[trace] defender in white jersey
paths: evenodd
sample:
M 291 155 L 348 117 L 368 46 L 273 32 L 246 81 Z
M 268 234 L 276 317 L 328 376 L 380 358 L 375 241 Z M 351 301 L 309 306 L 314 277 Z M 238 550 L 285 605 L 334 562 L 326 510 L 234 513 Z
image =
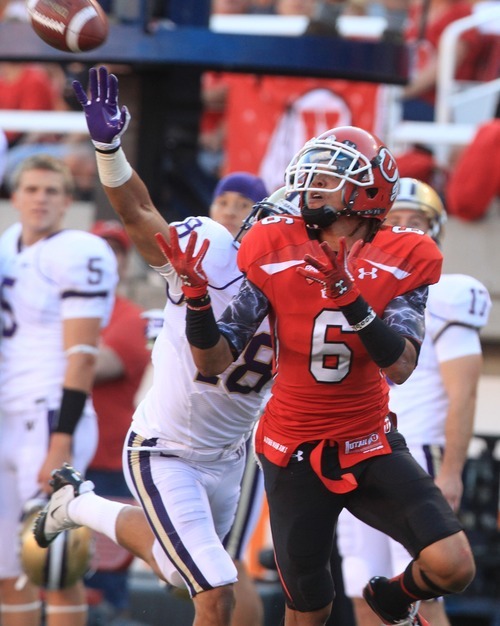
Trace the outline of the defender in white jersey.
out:
M 267 322 L 257 334 L 255 342 L 244 358 L 237 361 L 220 378 L 206 379 L 200 376 L 192 360 L 182 327 L 185 316 L 185 304 L 180 281 L 171 267 L 157 268 L 167 281 L 167 302 L 164 312 L 164 324 L 153 348 L 152 358 L 154 367 L 153 384 L 133 417 L 132 430 L 148 440 L 155 439 L 154 447 L 166 454 L 202 461 L 240 448 L 251 432 L 261 401 L 260 393 L 270 381 L 271 344 Z M 241 283 L 242 275 L 236 264 L 236 249 L 233 238 L 226 228 L 207 217 L 191 217 L 176 225 L 181 245 L 186 243 L 190 232 L 197 231 L 199 241 L 209 237 L 211 245 L 204 262 L 210 281 L 210 291 L 214 309 L 220 314 Z M 152 444 L 148 442 L 143 447 L 151 451 Z M 132 444 L 135 450 L 138 444 Z M 202 421 L 200 415 L 206 416 Z
M 100 328 L 107 322 L 113 305 L 117 271 L 113 253 L 104 241 L 86 232 L 62 229 L 62 221 L 71 204 L 72 178 L 65 165 L 52 157 L 41 155 L 23 161 L 14 178 L 12 202 L 19 213 L 20 222 L 11 226 L 0 238 L 0 263 L 2 318 L 2 339 L 0 345 L 0 545 L 0 609 L 2 626 L 35 626 L 40 623 L 40 590 L 23 579 L 19 553 L 19 525 L 24 507 L 29 500 L 42 497 L 50 491 L 49 481 L 51 470 L 65 461 L 78 463 L 84 470 L 93 456 L 97 440 L 97 422 L 89 396 L 91 389 Z M 83 585 L 80 581 L 74 588 L 46 591 L 46 613 L 49 626 L 82 625 L 86 624 L 86 605 Z
M 135 413 L 124 451 L 125 474 L 142 507 L 131 507 L 97 497 L 72 469 L 66 467 L 54 473 L 54 493 L 46 510 L 38 519 L 34 535 L 41 545 L 47 545 L 66 527 L 85 525 L 103 533 L 149 563 L 156 573 L 171 584 L 187 587 L 194 601 L 196 626 L 229 626 L 233 610 L 236 569 L 222 542 L 233 522 L 245 460 L 245 444 L 258 417 L 263 392 L 271 378 L 271 339 L 265 322 L 240 358 L 218 377 L 203 378 L 195 367 L 185 335 L 185 298 L 180 287 L 180 281 L 154 240 L 157 233 L 170 240 L 169 226 L 155 208 L 143 183 L 128 163 L 120 145 L 120 136 L 127 126 L 128 110 L 117 106 L 117 79 L 101 68 L 90 70 L 90 100 L 79 83 L 74 88 L 85 111 L 91 136 L 95 145 L 100 179 L 111 203 L 141 254 L 167 281 L 167 299 L 163 326 L 153 348 L 154 379 L 152 387 Z M 214 308 L 218 314 L 238 289 L 242 278 L 236 263 L 237 246 L 227 228 L 206 217 L 193 217 L 175 225 L 179 242 L 182 248 L 193 231 L 198 234 L 198 242 L 208 238 L 211 244 L 204 261 Z
M 444 274 L 438 283 L 430 286 L 425 316 L 426 330 L 420 353 L 418 365 L 408 380 L 402 385 L 390 385 L 390 407 L 397 417 L 397 426 L 403 435 L 413 456 L 431 474 L 454 510 L 458 509 L 463 491 L 462 472 L 473 427 L 476 394 L 482 361 L 479 331 L 487 322 L 491 304 L 487 289 L 476 278 L 459 274 Z M 390 578 L 400 571 L 408 559 L 408 554 L 402 546 L 385 535 L 364 524 L 345 510 L 340 516 L 338 534 L 346 592 L 353 600 L 357 626 L 380 626 L 380 621 L 361 597 L 365 579 L 377 574 Z M 432 188 L 419 180 L 401 179 L 400 191 L 387 218 L 387 223 L 404 228 L 416 228 L 428 233 L 439 243 L 442 237 L 446 214 L 440 198 Z M 422 604 L 421 613 L 434 626 L 450 626 L 441 601 L 429 601 Z
M 245 560 L 245 552 L 261 513 L 264 501 L 264 493 L 263 476 L 250 449 L 250 439 L 247 439 L 246 448 L 247 455 L 235 517 L 230 531 L 226 536 L 223 543 L 226 550 L 233 560 L 237 570 L 238 581 L 234 588 L 236 600 L 235 609 L 232 618 L 232 623 L 238 626 L 259 626 L 263 625 L 264 605 L 247 567 Z M 231 234 L 236 241 L 244 220 L 251 214 L 253 205 L 268 194 L 262 180 L 256 176 L 245 172 L 235 172 L 221 178 L 215 188 L 209 210 L 209 216 L 216 222 L 223 225 Z

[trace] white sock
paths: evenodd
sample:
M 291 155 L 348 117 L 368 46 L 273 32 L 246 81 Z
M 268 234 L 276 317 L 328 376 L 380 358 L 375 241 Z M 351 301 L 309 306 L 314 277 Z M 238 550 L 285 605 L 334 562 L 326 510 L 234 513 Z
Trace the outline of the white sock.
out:
M 107 536 L 107 537 L 117 544 L 116 533 L 116 523 L 118 516 L 122 509 L 129 505 L 119 502 L 109 500 L 97 495 L 93 492 L 88 492 L 80 495 L 73 500 L 68 505 L 68 514 L 71 520 L 80 525 L 88 527 Z

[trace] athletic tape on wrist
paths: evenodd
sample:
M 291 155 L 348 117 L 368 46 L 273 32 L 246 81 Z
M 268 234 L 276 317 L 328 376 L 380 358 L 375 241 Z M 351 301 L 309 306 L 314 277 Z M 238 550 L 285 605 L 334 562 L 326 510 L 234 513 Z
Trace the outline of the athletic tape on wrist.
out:
M 398 360 L 405 350 L 406 342 L 405 338 L 391 328 L 377 315 L 368 325 L 357 333 L 370 356 L 377 365 L 383 369 L 392 365 Z
M 106 152 L 96 151 L 96 159 L 99 178 L 102 184 L 107 187 L 113 188 L 121 186 L 132 177 L 133 170 L 127 159 L 123 150 L 121 148 L 112 152 Z

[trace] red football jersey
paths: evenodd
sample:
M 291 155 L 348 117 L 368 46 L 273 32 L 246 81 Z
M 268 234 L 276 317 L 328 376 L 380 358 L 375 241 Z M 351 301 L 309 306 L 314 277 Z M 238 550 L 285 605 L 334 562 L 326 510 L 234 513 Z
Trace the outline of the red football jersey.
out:
M 388 413 L 388 387 L 380 368 L 373 362 L 358 336 L 351 328 L 341 311 L 324 295 L 319 283 L 310 283 L 295 270 L 303 264 L 306 252 L 316 257 L 321 253 L 318 242 L 311 240 L 302 220 L 280 216 L 267 218 L 255 224 L 243 240 L 238 257 L 239 265 L 249 280 L 265 294 L 270 303 L 270 319 L 275 351 L 275 379 L 270 400 L 261 419 L 256 440 L 256 449 L 278 464 L 284 465 L 299 443 L 326 439 L 339 442 L 369 433 L 375 428 L 381 428 Z M 435 243 L 428 237 L 417 231 L 383 227 L 372 242 L 364 246 L 353 268 L 354 279 L 364 298 L 380 316 L 389 302 L 396 297 L 421 286 L 437 282 L 440 276 L 442 256 Z

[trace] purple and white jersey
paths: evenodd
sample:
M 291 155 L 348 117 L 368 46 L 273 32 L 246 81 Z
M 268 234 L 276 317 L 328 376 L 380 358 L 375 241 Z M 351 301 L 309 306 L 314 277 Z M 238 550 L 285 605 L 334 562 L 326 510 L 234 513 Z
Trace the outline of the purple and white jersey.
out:
M 133 419 L 132 429 L 147 439 L 158 438 L 155 450 L 165 450 L 185 458 L 200 459 L 223 448 L 232 447 L 249 435 L 258 416 L 264 390 L 268 388 L 271 378 L 272 349 L 267 318 L 262 324 L 240 357 L 221 375 L 208 378 L 201 376 L 194 364 L 185 333 L 186 309 L 179 279 L 169 264 L 156 270 L 167 280 L 167 303 L 164 310 L 164 322 L 153 349 L 154 383 L 137 409 Z M 237 245 L 226 228 L 207 217 L 191 217 L 182 222 L 174 224 L 178 229 L 181 248 L 185 247 L 190 233 L 194 230 L 198 233 L 197 250 L 205 238 L 211 241 L 203 262 L 203 267 L 209 282 L 209 291 L 216 320 L 240 286 L 243 277 L 237 266 Z
M 63 346 L 62 321 L 72 318 L 101 318 L 103 325 L 107 324 L 112 310 L 117 279 L 116 259 L 112 250 L 104 240 L 86 232 L 75 230 L 62 230 L 27 247 L 21 247 L 21 225 L 17 222 L 0 236 L 0 264 L 2 319 L 2 339 L 0 343 L 0 404 L 5 411 L 21 411 L 32 405 L 43 402 L 50 407 L 59 407 L 66 362 Z
M 418 364 L 407 383 L 400 385 L 391 385 L 389 407 L 398 417 L 398 428 L 402 433 L 410 447 L 428 444 L 445 445 L 445 423 L 448 407 L 448 399 L 439 370 L 440 363 L 472 354 L 481 354 L 479 331 L 487 323 L 491 305 L 490 296 L 485 286 L 473 277 L 459 274 L 444 274 L 436 284 L 430 286 L 425 315 L 426 330 L 420 353 Z

